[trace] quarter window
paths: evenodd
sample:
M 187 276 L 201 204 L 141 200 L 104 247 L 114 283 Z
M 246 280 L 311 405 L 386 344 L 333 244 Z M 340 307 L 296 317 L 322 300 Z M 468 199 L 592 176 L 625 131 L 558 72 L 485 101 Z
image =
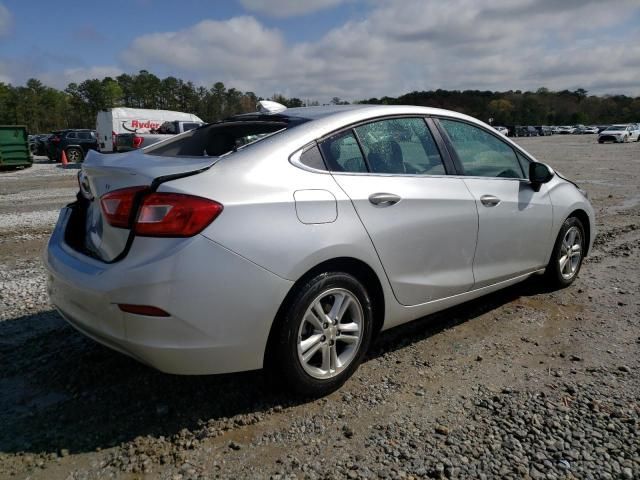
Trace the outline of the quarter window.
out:
M 524 178 L 522 169 L 514 151 L 510 146 L 493 135 L 477 127 L 458 121 L 441 119 L 440 123 L 446 132 L 454 147 L 466 175 L 471 176 L 513 178 Z
M 360 126 L 355 129 L 370 168 L 372 173 L 411 174 L 421 174 L 444 175 L 445 171 L 438 149 L 424 119 L 420 118 L 401 118 L 383 120 Z
M 331 171 L 358 172 L 367 172 L 367 168 L 360 149 L 355 137 L 351 131 L 347 131 L 334 136 L 324 141 L 321 145 L 321 149 L 328 167 Z
M 314 145 L 302 153 L 299 160 L 301 163 L 309 167 L 320 170 L 326 170 L 326 168 L 321 154 L 318 147 Z

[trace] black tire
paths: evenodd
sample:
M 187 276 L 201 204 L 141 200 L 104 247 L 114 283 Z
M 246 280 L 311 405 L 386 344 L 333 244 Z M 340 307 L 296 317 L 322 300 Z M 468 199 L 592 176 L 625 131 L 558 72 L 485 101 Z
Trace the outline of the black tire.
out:
M 551 257 L 545 271 L 545 275 L 550 286 L 554 288 L 564 288 L 572 284 L 575 280 L 580 270 L 584 258 L 584 254 L 586 247 L 586 240 L 584 227 L 581 221 L 575 217 L 569 217 L 563 224 L 560 230 L 553 249 Z M 580 254 L 574 268 L 570 265 L 571 272 L 561 270 L 561 259 L 566 252 L 565 238 L 571 229 L 576 229 L 579 233 Z M 566 262 L 573 262 L 569 258 Z
M 368 293 L 364 286 L 353 275 L 342 272 L 327 272 L 315 276 L 297 288 L 275 325 L 268 347 L 265 368 L 270 379 L 276 381 L 283 388 L 304 397 L 318 397 L 327 395 L 341 387 L 356 371 L 370 345 L 373 328 L 373 317 L 372 304 Z M 322 345 L 309 361 L 316 359 L 318 354 L 322 360 L 325 350 L 325 345 L 329 342 L 337 352 L 339 345 L 347 355 L 352 355 L 349 361 L 341 371 L 328 378 L 316 378 L 306 370 L 298 353 L 299 341 L 303 338 L 300 333 L 308 324 L 303 318 L 314 302 L 328 291 L 331 299 L 331 292 L 340 292 L 345 291 L 358 301 L 359 305 L 351 300 L 353 306 L 345 313 L 343 318 L 350 316 L 352 307 L 361 313 L 360 342 L 347 353 L 348 344 L 339 343 L 340 332 L 330 340 L 321 331 L 313 334 L 321 334 Z M 339 330 L 339 326 L 329 324 L 325 322 L 323 326 Z M 323 305 L 326 311 L 331 305 Z M 350 318 L 350 325 L 355 321 Z
M 74 147 L 70 147 L 65 150 L 66 155 L 69 162 L 70 163 L 81 163 L 83 160 L 84 155 L 82 149 Z

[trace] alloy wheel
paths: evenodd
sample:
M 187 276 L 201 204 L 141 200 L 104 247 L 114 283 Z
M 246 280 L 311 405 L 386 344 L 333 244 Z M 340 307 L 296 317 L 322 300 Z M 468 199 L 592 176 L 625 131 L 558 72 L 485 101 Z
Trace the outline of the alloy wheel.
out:
M 575 226 L 573 226 L 567 230 L 563 238 L 560 248 L 558 261 L 560 273 L 565 280 L 569 280 L 576 274 L 581 262 L 582 254 L 582 236 L 580 230 Z
M 71 149 L 67 151 L 67 156 L 69 161 L 72 162 L 78 162 L 80 159 L 80 152 L 76 149 Z
M 363 328 L 363 310 L 360 302 L 356 296 L 348 290 L 341 288 L 333 288 L 323 292 L 314 299 L 305 312 L 298 331 L 297 344 L 298 359 L 305 372 L 316 379 L 328 379 L 336 376 L 351 364 L 357 354 L 361 344 Z

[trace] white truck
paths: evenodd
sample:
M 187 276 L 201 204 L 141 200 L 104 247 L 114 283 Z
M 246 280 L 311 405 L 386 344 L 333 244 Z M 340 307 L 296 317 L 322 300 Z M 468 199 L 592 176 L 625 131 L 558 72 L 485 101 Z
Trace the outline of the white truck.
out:
M 99 150 L 104 153 L 117 152 L 117 136 L 123 134 L 146 134 L 157 130 L 166 122 L 181 122 L 185 130 L 198 127 L 204 123 L 200 118 L 193 114 L 174 111 L 118 107 L 99 111 L 97 115 L 96 126 Z

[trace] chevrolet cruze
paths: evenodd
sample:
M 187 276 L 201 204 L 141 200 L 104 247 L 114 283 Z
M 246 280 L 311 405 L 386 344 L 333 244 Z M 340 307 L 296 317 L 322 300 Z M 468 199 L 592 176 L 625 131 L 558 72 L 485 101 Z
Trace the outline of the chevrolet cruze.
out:
M 165 372 L 177 374 L 211 374 L 265 368 L 286 387 L 305 395 L 323 395 L 336 389 L 355 372 L 373 337 L 380 331 L 469 300 L 542 273 L 552 287 L 564 287 L 574 282 L 595 235 L 594 212 L 585 192 L 483 122 L 455 112 L 423 107 L 358 105 L 286 109 L 272 102 L 262 102 L 259 111 L 209 124 L 140 151 L 108 155 L 91 152 L 81 168 L 77 200 L 63 209 L 45 252 L 51 302 L 71 325 L 94 340 Z

